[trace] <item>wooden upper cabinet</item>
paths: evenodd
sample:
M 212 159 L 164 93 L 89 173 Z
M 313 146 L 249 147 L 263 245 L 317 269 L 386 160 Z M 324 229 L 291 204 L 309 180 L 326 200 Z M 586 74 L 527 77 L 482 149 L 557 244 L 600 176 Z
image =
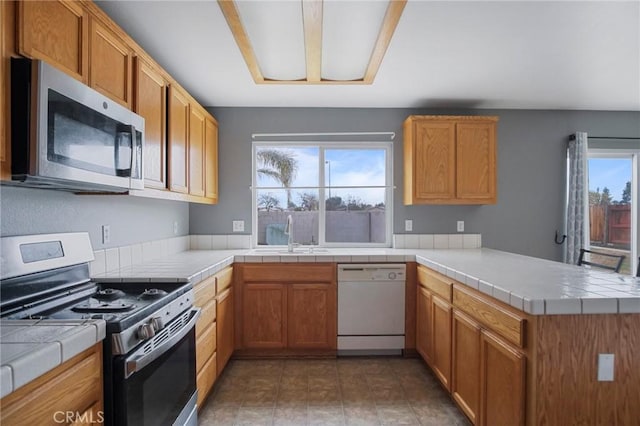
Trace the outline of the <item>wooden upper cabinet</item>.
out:
M 208 116 L 205 121 L 205 197 L 215 200 L 217 203 L 218 197 L 218 127 L 216 122 Z
M 414 145 L 416 170 L 420 172 L 421 178 L 415 180 L 415 187 L 416 197 L 422 199 L 455 199 L 455 124 L 450 122 L 432 122 L 426 121 L 415 123 L 415 136 L 416 140 Z
M 167 185 L 166 176 L 166 141 L 166 108 L 167 82 L 163 75 L 140 58 L 136 56 L 135 63 L 136 87 L 134 99 L 134 111 L 145 119 L 144 173 L 145 187 L 160 189 L 166 189 Z
M 198 105 L 191 104 L 189 110 L 190 110 L 189 121 L 189 141 L 188 145 L 189 155 L 189 194 L 196 196 L 205 196 L 205 178 L 204 174 L 205 154 L 204 150 L 205 146 L 205 113 Z
M 496 200 L 496 130 L 497 117 L 470 116 L 411 116 L 404 122 L 404 204 L 494 204 Z
M 456 125 L 457 150 L 456 155 L 456 190 L 458 198 L 483 200 L 494 204 L 496 200 L 496 165 L 495 122 L 480 122 L 463 122 Z
M 83 82 L 88 84 L 89 64 L 89 16 L 81 3 L 61 0 L 50 0 L 46 1 L 18 1 L 18 47 L 19 53 L 27 57 L 43 60 Z
M 171 191 L 183 193 L 188 193 L 188 141 L 189 119 L 189 99 L 177 86 L 169 85 L 168 138 L 168 184 Z
M 97 19 L 91 19 L 91 35 L 89 81 L 91 87 L 127 107 L 132 108 L 132 60 L 133 56 L 131 48 L 119 37 Z
M 8 46 L 13 39 L 12 37 L 14 26 L 9 18 L 12 14 L 14 3 L 4 1 L 0 3 L 0 105 L 0 180 L 9 180 L 11 175 L 10 164 L 10 123 L 10 73 L 9 71 L 11 52 Z

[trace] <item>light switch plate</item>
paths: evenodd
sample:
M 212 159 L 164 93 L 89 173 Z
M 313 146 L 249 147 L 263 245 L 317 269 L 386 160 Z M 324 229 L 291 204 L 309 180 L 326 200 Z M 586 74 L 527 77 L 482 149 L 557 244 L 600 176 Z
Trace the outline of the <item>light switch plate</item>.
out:
M 412 231 L 413 229 L 413 224 L 412 220 L 408 219 L 409 220 L 405 220 L 405 231 Z
M 242 220 L 234 220 L 233 223 L 233 232 L 243 232 L 244 230 L 244 221 Z
M 179 222 L 175 221 L 173 223 L 173 233 L 174 235 L 178 235 L 178 223 Z
M 614 354 L 598 354 L 598 381 L 614 381 Z
M 464 221 L 457 221 L 457 232 L 464 232 Z

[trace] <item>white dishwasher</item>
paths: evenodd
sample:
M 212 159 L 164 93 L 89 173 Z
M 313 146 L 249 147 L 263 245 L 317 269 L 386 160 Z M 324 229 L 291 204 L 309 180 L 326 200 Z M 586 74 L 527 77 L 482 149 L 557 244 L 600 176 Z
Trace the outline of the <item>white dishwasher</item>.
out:
M 386 355 L 401 354 L 405 344 L 405 292 L 406 264 L 338 264 L 338 334 L 337 343 L 338 355 Z

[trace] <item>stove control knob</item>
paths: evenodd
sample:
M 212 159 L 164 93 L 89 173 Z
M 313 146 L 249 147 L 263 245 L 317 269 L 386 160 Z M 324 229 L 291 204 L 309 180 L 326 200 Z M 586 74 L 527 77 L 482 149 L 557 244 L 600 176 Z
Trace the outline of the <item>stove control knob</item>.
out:
M 151 317 L 150 323 L 153 328 L 156 333 L 164 328 L 164 324 L 162 318 L 160 317 L 153 317 L 152 319 Z
M 155 331 L 151 323 L 148 324 L 144 324 L 140 325 L 137 331 L 137 337 L 141 340 L 145 340 L 149 339 L 155 335 Z

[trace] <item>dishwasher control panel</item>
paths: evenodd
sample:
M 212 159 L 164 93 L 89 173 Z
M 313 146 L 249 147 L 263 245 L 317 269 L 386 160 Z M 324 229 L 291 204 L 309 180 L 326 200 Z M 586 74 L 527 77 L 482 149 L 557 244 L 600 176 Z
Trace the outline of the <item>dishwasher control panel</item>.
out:
M 400 281 L 404 282 L 406 278 L 406 266 L 403 264 L 338 264 L 338 282 L 351 282 L 356 281 L 360 282 L 375 281 Z

